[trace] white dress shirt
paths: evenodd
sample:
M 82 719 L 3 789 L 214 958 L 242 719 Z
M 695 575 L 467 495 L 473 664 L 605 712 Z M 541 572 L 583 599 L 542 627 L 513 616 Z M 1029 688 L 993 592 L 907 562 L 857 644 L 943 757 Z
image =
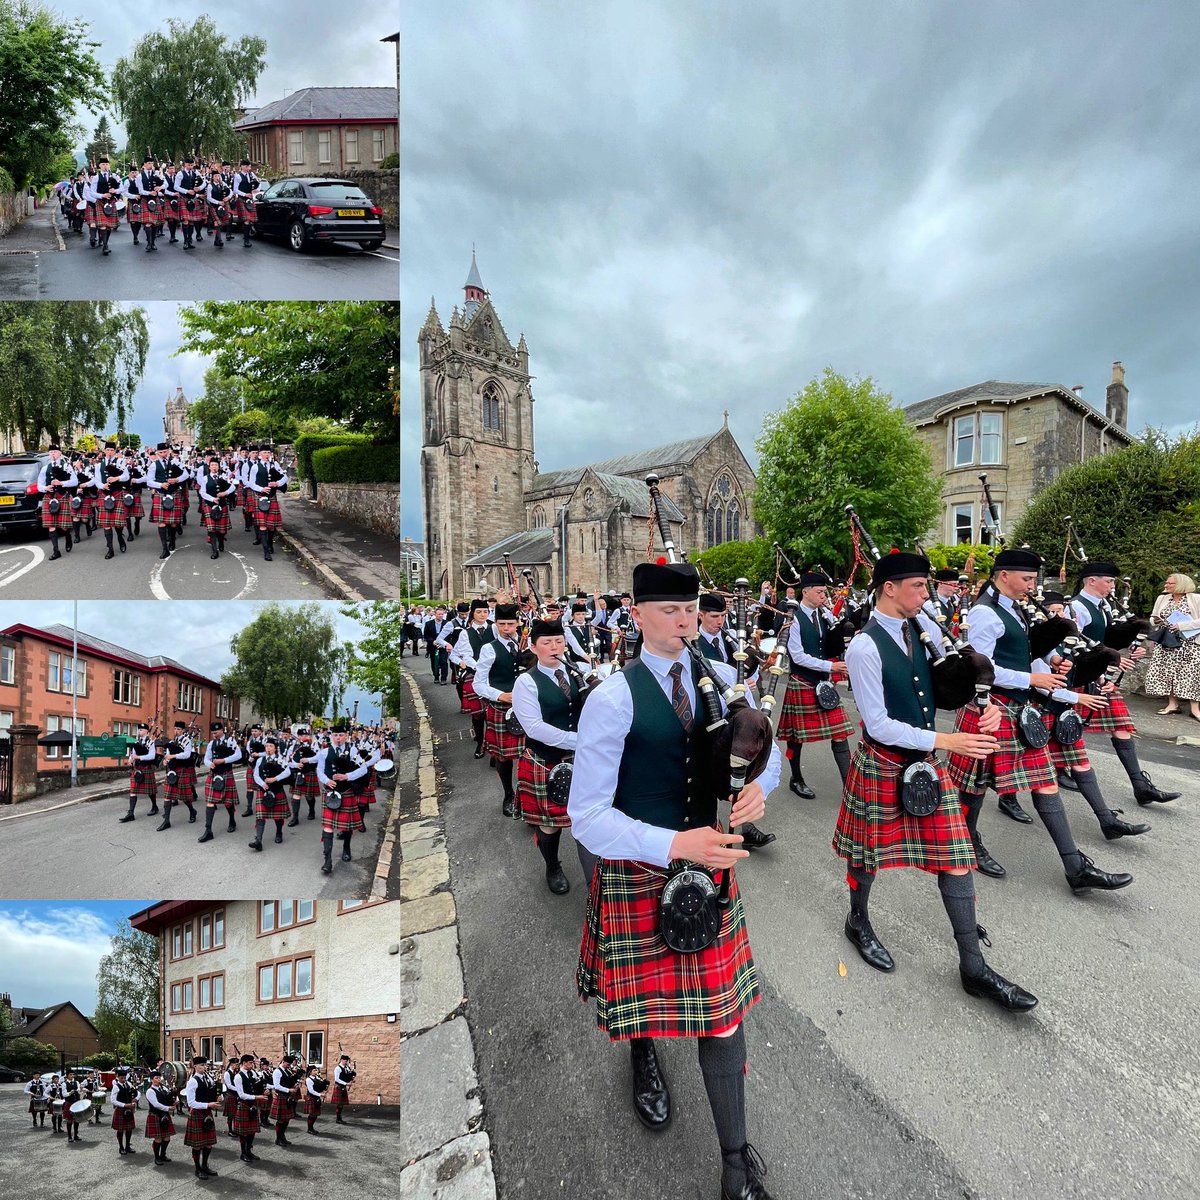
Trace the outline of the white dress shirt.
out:
M 1008 669 L 996 664 L 994 659 L 996 643 L 1007 633 L 1003 620 L 990 604 L 976 603 L 969 612 L 970 644 L 973 649 L 992 660 L 995 668 L 995 683 L 997 687 L 1016 691 L 1030 689 L 1030 673 Z M 999 602 L 1020 625 L 1024 624 L 1012 598 L 999 593 Z
M 194 1073 L 188 1080 L 184 1088 L 184 1097 L 189 1107 L 193 1109 L 204 1110 L 217 1106 L 212 1102 L 202 1102 L 197 1099 L 196 1094 L 197 1086 L 200 1080 Z
M 537 684 L 531 671 L 518 676 L 513 688 L 512 708 L 527 736 L 544 744 L 563 750 L 575 750 L 577 743 L 577 733 L 562 730 L 543 720 Z M 536 669 L 549 678 L 557 688 L 556 668 L 548 668 L 538 663 Z M 567 678 L 569 687 L 570 680 L 565 668 L 559 668 Z
M 582 712 L 568 810 L 575 839 L 603 859 L 640 861 L 664 867 L 669 864 L 669 848 L 677 832 L 633 819 L 613 806 L 624 742 L 633 724 L 633 701 L 624 672 L 615 672 L 593 690 Z M 682 649 L 680 659 L 665 659 L 643 647 L 641 657 L 670 703 L 671 689 L 670 667 L 678 660 L 686 666 L 681 679 L 697 719 L 701 719 L 691 673 L 690 658 Z M 773 740 L 770 755 L 759 782 L 765 797 L 775 789 L 780 779 L 781 761 L 778 746 Z M 725 687 L 735 682 L 736 672 L 726 664 L 710 661 L 707 665 Z
M 497 644 L 505 643 L 515 658 L 517 651 L 516 638 L 504 639 L 497 634 L 494 641 L 485 644 L 481 649 L 473 682 L 474 692 L 479 696 L 494 703 L 500 702 L 501 693 L 490 684 L 490 672 L 495 662 L 495 648 Z
M 801 602 L 789 633 L 787 649 L 792 661 L 795 665 L 805 667 L 812 671 L 828 674 L 832 672 L 834 662 L 811 655 L 804 649 L 798 624 L 803 620 L 811 626 L 814 613 L 818 611 Z M 821 628 L 823 636 L 825 626 L 822 620 Z
M 159 1099 L 156 1087 L 153 1086 L 147 1089 L 146 1095 L 147 1101 L 150 1107 L 164 1113 L 171 1113 L 174 1106 L 162 1103 Z
M 232 754 L 222 755 L 223 761 L 222 766 L 231 766 L 242 760 L 242 753 L 240 747 L 233 743 L 233 750 Z M 213 748 L 214 742 L 210 741 L 207 746 L 204 757 L 204 765 L 209 768 L 213 768 Z
M 456 640 L 450 654 L 450 662 L 473 670 L 477 668 L 477 663 L 473 655 L 471 642 L 469 636 L 460 635 Z M 481 623 L 476 622 L 466 627 L 463 633 L 467 633 L 472 629 L 481 634 L 488 630 L 488 625 L 485 621 Z
M 1075 621 L 1082 631 L 1093 620 L 1094 614 L 1077 598 L 1068 602 L 1066 615 Z M 1090 592 L 1085 589 L 1081 589 L 1079 594 L 1083 596 L 1100 610 L 1100 618 L 1106 629 L 1110 622 L 1105 599 Z

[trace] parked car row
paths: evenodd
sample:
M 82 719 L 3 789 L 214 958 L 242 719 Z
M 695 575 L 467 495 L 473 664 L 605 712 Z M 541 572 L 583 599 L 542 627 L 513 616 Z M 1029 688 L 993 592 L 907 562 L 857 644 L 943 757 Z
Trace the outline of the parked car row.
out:
M 355 242 L 364 251 L 378 250 L 383 244 L 385 233 L 383 210 L 369 198 L 357 184 L 347 180 L 304 177 L 282 179 L 268 185 L 261 194 L 256 210 L 256 236 L 267 238 L 282 238 L 294 251 L 301 252 L 318 242 Z M 234 228 L 240 228 L 240 222 L 235 221 Z

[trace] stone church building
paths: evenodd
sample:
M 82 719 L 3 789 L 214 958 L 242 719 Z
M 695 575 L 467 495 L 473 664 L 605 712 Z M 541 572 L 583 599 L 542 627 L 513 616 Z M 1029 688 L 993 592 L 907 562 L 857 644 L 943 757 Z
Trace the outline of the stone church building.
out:
M 726 423 L 711 433 L 582 466 L 542 472 L 536 459 L 529 351 L 523 334 L 514 347 L 482 282 L 473 254 L 462 309 L 456 305 L 445 329 L 433 303 L 419 335 L 423 435 L 421 451 L 429 596 L 450 599 L 508 585 L 505 553 L 519 573 L 529 568 L 543 596 L 629 589 L 634 565 L 646 559 L 650 533 L 646 474 L 657 473 L 675 546 L 693 554 L 720 543 L 759 536 L 750 506 L 756 478 Z
M 189 419 L 190 403 L 180 385 L 174 395 L 166 398 L 164 409 L 164 439 L 173 445 L 193 445 L 195 441 L 195 433 L 191 426 Z

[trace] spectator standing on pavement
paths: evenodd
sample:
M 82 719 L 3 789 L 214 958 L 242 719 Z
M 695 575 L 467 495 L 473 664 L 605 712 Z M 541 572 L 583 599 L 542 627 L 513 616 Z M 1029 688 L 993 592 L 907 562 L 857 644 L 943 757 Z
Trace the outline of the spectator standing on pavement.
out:
M 1190 718 L 1200 721 L 1200 636 L 1186 638 L 1185 633 L 1200 629 L 1200 598 L 1197 594 L 1195 581 L 1189 575 L 1174 573 L 1166 580 L 1161 595 L 1157 597 L 1151 615 L 1152 624 L 1164 631 L 1163 640 L 1155 644 L 1145 678 L 1145 689 L 1148 695 L 1166 696 L 1166 704 L 1159 712 L 1161 716 L 1180 712 L 1179 700 L 1188 700 L 1190 707 Z

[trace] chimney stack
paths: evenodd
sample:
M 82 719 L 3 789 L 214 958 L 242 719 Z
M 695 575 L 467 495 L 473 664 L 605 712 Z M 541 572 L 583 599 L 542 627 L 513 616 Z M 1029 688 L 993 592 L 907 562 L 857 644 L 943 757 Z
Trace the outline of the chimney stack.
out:
M 1128 390 L 1125 384 L 1125 372 L 1121 361 L 1113 362 L 1112 379 L 1106 391 L 1106 417 L 1123 430 L 1127 427 L 1128 409 Z

